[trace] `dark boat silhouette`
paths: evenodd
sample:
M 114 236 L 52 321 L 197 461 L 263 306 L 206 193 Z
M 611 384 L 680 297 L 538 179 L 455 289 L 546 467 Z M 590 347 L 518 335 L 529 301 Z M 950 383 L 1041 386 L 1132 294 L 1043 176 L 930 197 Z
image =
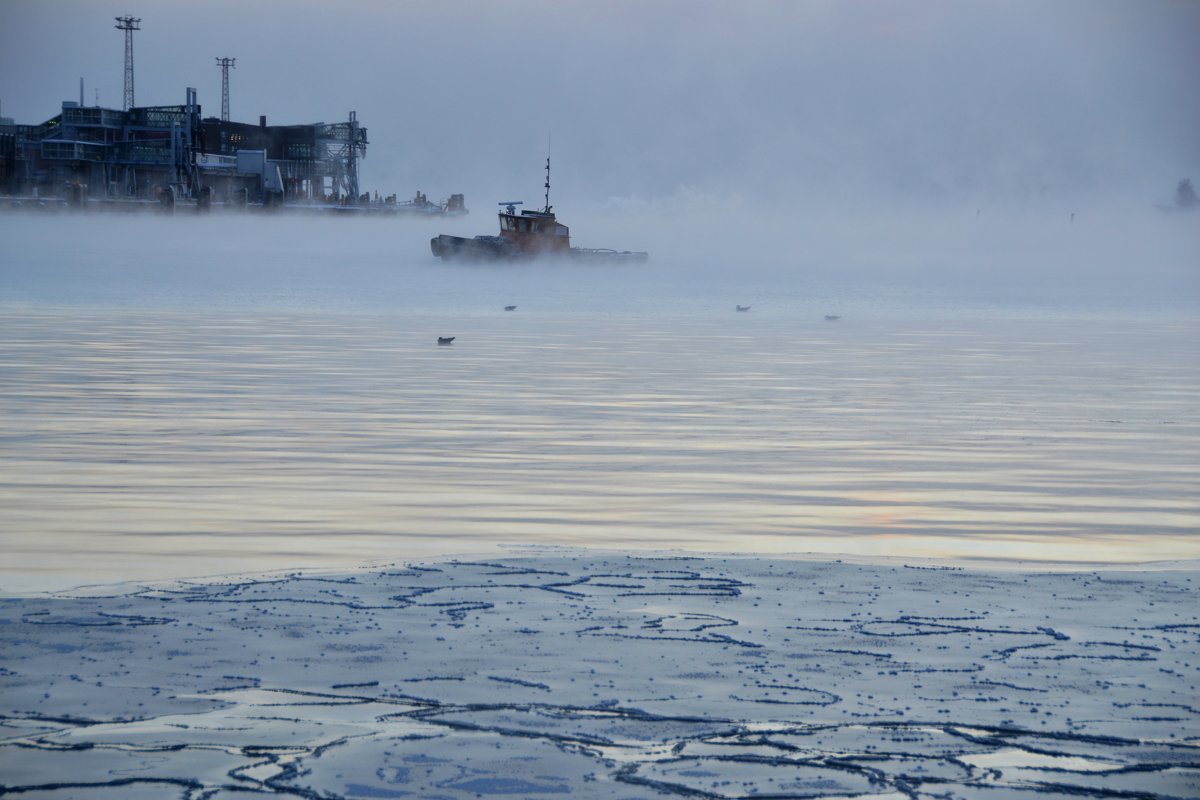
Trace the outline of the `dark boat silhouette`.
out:
M 750 306 L 735 305 L 736 311 L 739 312 L 747 312 L 750 310 Z
M 452 336 L 448 337 L 443 337 L 439 336 L 437 340 L 439 345 L 448 345 L 452 343 L 456 337 Z
M 550 158 L 546 160 L 545 206 L 539 211 L 525 210 L 517 211 L 517 206 L 523 205 L 523 201 L 506 201 L 498 204 L 504 209 L 499 213 L 499 236 L 480 235 L 470 238 L 442 234 L 430 240 L 432 254 L 444 260 L 483 261 L 521 261 L 544 257 L 559 257 L 583 261 L 606 262 L 644 262 L 649 258 L 646 252 L 571 247 L 569 228 L 558 221 L 549 202 L 549 188 Z

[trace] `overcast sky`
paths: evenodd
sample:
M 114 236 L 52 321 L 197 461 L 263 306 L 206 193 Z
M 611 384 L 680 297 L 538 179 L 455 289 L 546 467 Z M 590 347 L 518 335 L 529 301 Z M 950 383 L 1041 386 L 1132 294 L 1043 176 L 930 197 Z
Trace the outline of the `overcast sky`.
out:
M 1012 203 L 1126 196 L 1145 203 L 1168 201 L 1181 176 L 1200 181 L 1200 2 L 1098 1 L 717 2 L 681 0 L 394 2 L 271 0 L 189 2 L 0 0 L 0 113 L 22 122 L 43 122 L 85 82 L 85 102 L 121 107 L 124 34 L 114 29 L 114 16 L 130 14 L 143 20 L 135 38 L 137 105 L 182 103 L 187 85 L 196 87 L 206 115 L 220 114 L 220 55 L 238 59 L 230 78 L 233 119 L 295 123 L 342 120 L 355 109 L 372 142 L 361 175 L 364 189 L 442 197 L 455 190 L 480 199 L 538 199 L 548 135 L 552 138 L 557 204 L 586 199 L 730 196 L 771 201 Z

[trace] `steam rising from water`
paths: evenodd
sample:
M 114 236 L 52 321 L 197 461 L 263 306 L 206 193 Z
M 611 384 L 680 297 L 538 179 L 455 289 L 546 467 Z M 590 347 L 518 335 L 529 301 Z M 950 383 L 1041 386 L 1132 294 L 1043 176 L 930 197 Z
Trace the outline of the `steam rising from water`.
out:
M 441 232 L 467 236 L 496 232 L 496 219 L 485 202 L 470 203 L 475 212 L 463 218 L 401 220 L 251 216 L 6 215 L 0 218 L 7 247 L 0 264 L 5 302 L 345 310 L 470 312 L 515 302 L 544 311 L 592 310 L 708 313 L 751 302 L 757 311 L 807 315 L 867 305 L 873 315 L 941 315 L 948 311 L 1155 316 L 1165 313 L 1194 315 L 1200 305 L 1200 231 L 1191 215 L 1163 213 L 1148 207 L 1047 208 L 1036 213 L 994 209 L 848 212 L 815 208 L 763 208 L 740 199 L 685 192 L 669 202 L 624 201 L 596 209 L 557 208 L 576 246 L 650 250 L 650 264 L 601 268 L 551 264 L 506 267 L 440 264 L 429 251 L 428 238 Z

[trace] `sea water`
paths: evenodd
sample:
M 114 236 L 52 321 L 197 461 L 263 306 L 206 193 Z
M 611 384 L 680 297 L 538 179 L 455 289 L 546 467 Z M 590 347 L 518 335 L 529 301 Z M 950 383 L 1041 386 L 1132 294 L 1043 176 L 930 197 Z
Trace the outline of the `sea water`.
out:
M 0 260 L 0 587 L 4 590 L 298 567 L 338 567 L 515 545 L 580 545 L 600 548 L 1125 562 L 1200 557 L 1200 382 L 1197 315 L 1174 308 L 1074 307 L 1058 295 L 1025 288 L 1025 301 L 1001 300 L 973 283 L 811 280 L 801 268 L 696 267 L 663 258 L 638 266 L 526 265 L 446 266 L 427 255 L 428 223 L 392 220 L 329 220 L 112 218 L 9 215 L 3 221 L 10 243 Z

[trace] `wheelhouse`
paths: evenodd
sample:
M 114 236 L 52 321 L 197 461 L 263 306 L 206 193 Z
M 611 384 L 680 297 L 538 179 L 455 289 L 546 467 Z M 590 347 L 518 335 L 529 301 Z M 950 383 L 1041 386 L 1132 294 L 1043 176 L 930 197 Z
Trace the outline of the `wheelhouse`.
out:
M 524 210 L 517 214 L 513 204 L 508 204 L 508 209 L 499 213 L 500 236 L 510 241 L 515 248 L 522 252 L 547 253 L 568 253 L 570 249 L 569 227 L 558 223 L 553 212 Z

